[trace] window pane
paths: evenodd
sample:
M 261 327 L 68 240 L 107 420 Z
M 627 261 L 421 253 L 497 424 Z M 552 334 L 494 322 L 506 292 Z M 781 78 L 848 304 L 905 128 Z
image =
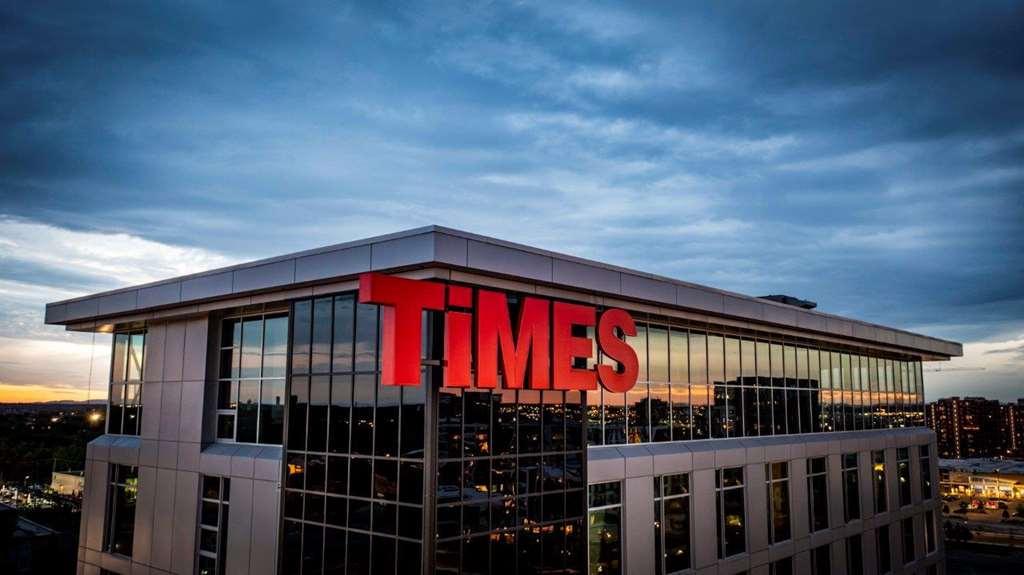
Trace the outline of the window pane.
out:
M 589 516 L 590 568 L 590 575 L 621 574 L 621 559 L 622 555 L 621 542 L 621 509 L 616 507 L 603 510 L 591 511 Z
M 261 410 L 259 426 L 260 430 L 260 443 L 271 444 L 281 444 L 283 433 L 284 411 L 285 381 L 281 380 L 265 380 L 262 385 Z
M 288 318 L 285 314 L 284 316 L 269 317 L 265 319 L 265 331 L 264 354 L 287 354 L 287 338 Z
M 311 351 L 311 373 L 325 373 L 330 370 L 331 362 L 332 313 L 333 303 L 331 298 L 321 298 L 313 301 L 313 310 L 312 342 Z
M 667 500 L 664 505 L 664 515 L 663 520 L 665 571 L 669 573 L 689 568 L 690 564 L 690 530 L 689 497 L 680 497 Z
M 305 374 L 309 372 L 309 362 L 312 316 L 312 302 L 308 301 L 295 302 L 293 307 L 294 319 L 294 329 L 292 351 L 292 374 Z
M 352 419 L 352 430 L 351 447 L 352 453 L 372 455 L 373 451 L 373 421 L 374 415 L 373 411 L 375 391 L 377 385 L 376 376 L 371 374 L 362 374 L 355 376 L 354 385 Z
M 237 433 L 236 440 L 240 442 L 248 442 L 253 443 L 257 441 L 257 430 L 258 408 L 260 397 L 260 382 L 256 380 L 246 380 L 239 383 L 239 400 L 237 422 Z
M 670 380 L 674 383 L 686 383 L 689 381 L 688 368 L 688 340 L 686 332 L 672 329 L 670 333 Z
M 650 327 L 648 334 L 648 346 L 649 376 L 651 381 L 660 382 L 665 382 L 669 381 L 669 351 L 668 333 L 665 328 L 657 327 Z
M 126 374 L 126 365 L 128 350 L 129 335 L 125 333 L 118 333 L 114 335 L 114 343 L 111 373 L 111 382 L 121 382 L 125 380 Z
M 364 304 L 357 304 L 356 313 L 355 371 L 371 371 L 377 368 L 376 352 L 378 335 L 377 330 L 377 306 Z
M 138 381 L 142 380 L 143 369 L 144 343 L 145 335 L 142 333 L 133 333 L 130 337 L 127 372 L 127 379 L 131 381 Z
M 349 445 L 352 397 L 352 375 L 336 375 L 331 377 L 330 435 L 328 443 L 328 450 L 337 453 L 349 453 Z
M 245 378 L 256 378 L 261 377 L 263 323 L 261 319 L 243 319 L 242 338 L 242 359 L 240 377 Z

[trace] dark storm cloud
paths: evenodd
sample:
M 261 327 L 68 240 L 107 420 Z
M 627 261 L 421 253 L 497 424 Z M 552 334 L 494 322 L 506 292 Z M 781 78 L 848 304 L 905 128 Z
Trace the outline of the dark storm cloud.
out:
M 429 223 L 449 225 L 753 294 L 783 292 L 818 300 L 824 309 L 959 340 L 1012 340 L 1024 333 L 1024 15 L 1022 2 L 947 3 L 751 2 L 602 4 L 561 2 L 303 4 L 269 3 L 241 8 L 204 3 L 106 5 L 69 2 L 0 7 L 0 213 L 65 229 L 130 234 L 166 244 L 200 246 L 233 258 L 259 257 Z M 3 253 L 5 279 L 55 286 L 83 285 L 80 273 Z

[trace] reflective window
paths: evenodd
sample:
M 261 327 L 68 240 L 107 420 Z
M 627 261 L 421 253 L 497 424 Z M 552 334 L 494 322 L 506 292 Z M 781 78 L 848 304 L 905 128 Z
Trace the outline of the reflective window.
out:
M 217 410 L 217 440 L 251 443 L 278 444 L 282 443 L 285 402 L 285 375 L 287 359 L 288 313 L 261 314 L 225 318 L 221 323 L 218 373 Z
M 131 557 L 133 551 L 134 523 L 138 489 L 138 476 L 136 467 L 114 464 L 110 464 L 108 469 L 109 477 L 109 484 L 107 490 L 106 527 L 104 543 L 105 552 Z
M 848 453 L 841 456 L 842 467 L 841 471 L 842 479 L 844 502 L 844 517 L 846 522 L 861 518 L 860 505 L 859 476 L 858 453 Z
M 141 429 L 143 369 L 145 354 L 145 331 L 118 332 L 114 334 L 107 421 L 107 434 L 139 435 Z
M 908 564 L 914 561 L 916 557 L 914 538 L 914 532 L 913 517 L 907 517 L 901 521 L 903 563 Z
M 892 568 L 891 559 L 891 550 L 889 529 L 889 525 L 881 525 L 876 531 L 876 547 L 877 571 L 880 575 L 884 575 L 891 572 Z
M 716 471 L 716 488 L 718 547 L 719 559 L 742 553 L 746 551 L 744 493 L 744 467 L 720 469 Z
M 847 573 L 854 574 L 863 573 L 863 556 L 862 537 L 860 533 L 846 538 L 846 545 Z
M 622 532 L 621 485 L 618 481 L 591 485 L 589 489 L 588 521 L 589 573 L 593 575 L 614 575 L 622 572 Z
M 688 473 L 654 477 L 654 493 L 656 568 L 658 574 L 670 574 L 689 569 L 691 560 L 690 515 L 690 490 Z
M 897 476 L 899 499 L 900 508 L 911 504 L 910 466 L 909 465 L 909 448 L 904 447 L 902 448 L 897 448 Z
M 808 488 L 808 499 L 811 532 L 829 528 L 827 472 L 827 458 L 823 457 L 807 459 L 807 468 L 806 472 Z
M 226 550 L 228 527 L 230 488 L 230 478 L 202 475 L 200 479 L 200 505 L 198 529 L 197 572 L 201 575 L 216 575 L 225 573 Z
M 933 510 L 928 510 L 925 514 L 925 536 L 926 554 L 932 554 L 936 549 L 936 531 L 935 516 Z
M 690 332 L 689 343 L 690 358 L 689 363 L 689 370 L 691 386 L 690 393 L 692 432 L 692 439 L 705 439 L 709 437 L 710 431 L 710 420 L 711 390 L 708 381 L 707 338 L 705 334 L 701 333 Z
M 922 499 L 927 500 L 934 497 L 932 475 L 929 453 L 929 445 L 918 445 L 920 466 L 921 488 Z
M 872 461 L 873 489 L 875 504 L 875 513 L 881 513 L 887 511 L 886 465 L 885 462 L 885 454 L 883 450 L 871 451 Z
M 791 534 L 790 525 L 789 470 L 787 462 L 767 463 L 765 467 L 767 487 L 768 514 L 767 512 L 769 540 L 772 544 L 790 539 Z
M 793 575 L 793 564 L 792 557 L 786 557 L 781 559 L 774 561 L 769 564 L 769 575 Z
M 830 575 L 831 571 L 831 556 L 829 544 L 825 544 L 812 549 L 810 554 L 811 564 L 811 575 Z
M 420 573 L 422 569 L 425 495 L 424 450 L 427 393 L 434 389 L 435 372 L 425 368 L 421 386 L 381 386 L 379 381 L 378 306 L 359 304 L 352 293 L 294 301 L 286 451 L 283 560 L 284 572 L 321 573 Z M 473 396 L 464 404 L 460 393 L 456 410 L 439 400 L 438 446 L 447 449 L 456 464 L 446 466 L 438 480 L 448 497 L 461 497 L 464 483 L 471 492 L 490 488 L 490 465 L 461 465 L 462 454 L 489 454 L 495 449 L 505 449 L 514 438 L 493 435 L 489 399 Z M 463 439 L 463 414 L 467 415 L 471 435 Z M 549 441 L 565 441 L 564 433 L 549 433 Z M 535 440 L 541 441 L 541 430 L 538 426 Z M 439 560 L 449 557 L 441 550 Z M 287 350 L 287 337 L 281 348 Z

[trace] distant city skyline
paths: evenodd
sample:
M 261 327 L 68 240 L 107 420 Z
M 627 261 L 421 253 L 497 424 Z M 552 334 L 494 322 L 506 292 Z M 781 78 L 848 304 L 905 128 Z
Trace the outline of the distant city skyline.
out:
M 441 224 L 751 295 L 782 293 L 817 301 L 821 310 L 965 343 L 965 355 L 925 374 L 927 400 L 954 395 L 978 395 L 1007 401 L 1024 395 L 1024 108 L 1020 61 L 1022 9 L 1017 1 L 930 8 L 819 3 L 795 6 L 750 2 L 653 6 L 529 1 L 513 3 L 287 7 L 247 11 L 207 5 L 122 5 L 113 18 L 84 3 L 0 7 L 6 30 L 1 59 L 0 172 L 0 401 L 98 398 L 106 394 L 110 339 L 43 326 L 43 303 L 425 224 Z

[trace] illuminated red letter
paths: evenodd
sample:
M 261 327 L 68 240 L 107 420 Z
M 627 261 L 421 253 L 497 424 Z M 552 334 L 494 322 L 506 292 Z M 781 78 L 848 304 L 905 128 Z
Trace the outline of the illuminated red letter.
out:
M 376 304 L 381 306 L 381 352 L 382 368 L 381 385 L 418 385 L 420 380 L 421 328 L 423 310 L 443 310 L 445 290 L 444 284 L 407 279 L 374 273 L 360 275 L 359 303 Z
M 635 323 L 627 312 L 621 309 L 610 309 L 602 313 L 598 327 L 598 342 L 603 353 L 611 359 L 618 362 L 623 367 L 621 372 L 613 366 L 605 365 L 598 365 L 598 375 L 602 384 L 610 392 L 626 392 L 635 385 L 638 374 L 638 360 L 636 352 L 631 346 L 617 336 L 615 332 L 616 328 L 620 329 L 625 335 L 631 337 L 637 334 Z
M 444 358 L 443 385 L 449 387 L 468 387 L 472 386 L 471 363 L 471 346 L 472 314 L 468 312 L 450 310 L 445 313 Z M 448 306 L 467 308 L 472 308 L 472 290 L 468 287 L 448 285 Z
M 585 390 L 596 389 L 596 375 L 592 370 L 576 368 L 573 365 L 575 358 L 589 358 L 593 356 L 593 340 L 587 337 L 572 336 L 572 327 L 576 325 L 590 327 L 595 325 L 595 311 L 594 307 L 555 301 L 554 305 L 553 318 L 554 339 L 553 346 L 553 360 L 554 370 L 553 389 L 572 390 Z
M 530 387 L 534 389 L 549 389 L 549 310 L 547 301 L 534 298 L 525 298 L 521 304 L 516 339 L 514 343 L 506 297 L 504 293 L 478 289 L 476 317 L 477 321 L 476 375 L 478 388 L 495 388 L 497 384 L 497 356 L 500 348 L 506 388 L 522 389 L 528 363 L 530 367 Z

